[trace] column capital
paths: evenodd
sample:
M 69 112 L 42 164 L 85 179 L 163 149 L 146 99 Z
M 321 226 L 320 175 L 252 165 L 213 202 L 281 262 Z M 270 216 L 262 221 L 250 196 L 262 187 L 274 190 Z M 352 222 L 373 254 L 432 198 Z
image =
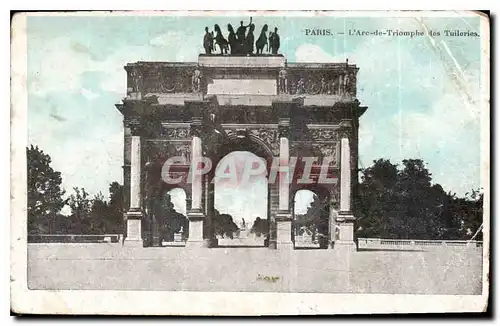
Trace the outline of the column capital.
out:
M 124 120 L 124 123 L 125 127 L 130 128 L 132 136 L 140 136 L 143 130 L 142 129 L 141 121 L 140 117 L 136 116 L 132 116 L 134 117 L 129 117 Z
M 344 119 L 340 122 L 338 131 L 337 131 L 339 140 L 340 139 L 344 138 L 348 139 L 351 139 L 353 133 L 352 122 L 351 120 Z
M 289 120 L 287 121 L 280 121 L 278 127 L 278 133 L 280 138 L 289 138 L 290 136 L 290 129 Z
M 190 126 L 190 130 L 189 132 L 191 137 L 197 137 L 201 138 L 203 133 L 203 126 L 202 122 L 194 119 Z

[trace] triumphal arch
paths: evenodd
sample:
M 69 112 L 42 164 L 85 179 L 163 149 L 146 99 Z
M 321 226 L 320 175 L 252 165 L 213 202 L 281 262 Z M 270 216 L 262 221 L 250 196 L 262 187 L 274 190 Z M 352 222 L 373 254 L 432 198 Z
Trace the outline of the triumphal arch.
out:
M 213 232 L 214 196 L 214 171 L 218 161 L 231 151 L 249 151 L 263 158 L 269 170 L 275 162 L 279 162 L 278 178 L 268 184 L 268 215 L 269 229 L 266 243 L 270 248 L 285 249 L 294 248 L 293 226 L 293 198 L 296 191 L 309 188 L 329 203 L 328 232 L 328 248 L 354 248 L 354 216 L 352 212 L 353 196 L 357 182 L 358 142 L 359 117 L 367 110 L 356 98 L 356 78 L 358 67 L 347 62 L 335 63 L 291 63 L 281 54 L 239 55 L 200 54 L 197 62 L 139 62 L 127 64 L 127 95 L 117 107 L 124 117 L 124 182 L 129 198 L 130 208 L 126 214 L 127 224 L 125 245 L 160 246 L 158 222 L 154 212 L 155 199 L 173 187 L 185 189 L 189 233 L 185 247 L 216 247 L 217 243 Z M 213 162 L 211 168 L 198 178 L 189 179 L 189 171 L 198 168 L 202 157 L 208 158 Z M 165 164 L 171 157 L 179 157 L 183 159 L 169 164 L 169 169 L 165 170 Z M 169 178 L 177 180 L 177 184 L 165 183 L 165 173 Z

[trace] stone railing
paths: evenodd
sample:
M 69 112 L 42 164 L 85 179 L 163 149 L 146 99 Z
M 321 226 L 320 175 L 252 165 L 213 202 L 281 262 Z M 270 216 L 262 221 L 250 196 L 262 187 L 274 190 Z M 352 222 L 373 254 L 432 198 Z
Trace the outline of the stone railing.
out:
M 435 248 L 452 247 L 482 247 L 482 242 L 478 241 L 454 240 L 418 240 L 396 239 L 365 238 L 358 238 L 358 249 L 377 250 L 419 250 Z
M 123 238 L 123 234 L 113 234 L 93 235 L 71 234 L 39 234 L 37 235 L 28 235 L 28 243 L 122 243 Z

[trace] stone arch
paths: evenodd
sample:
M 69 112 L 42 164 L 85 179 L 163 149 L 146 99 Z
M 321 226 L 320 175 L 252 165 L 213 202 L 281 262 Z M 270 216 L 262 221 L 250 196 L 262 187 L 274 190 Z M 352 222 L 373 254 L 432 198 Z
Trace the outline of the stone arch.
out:
M 320 214 L 315 222 L 311 222 L 315 225 L 311 241 L 315 239 L 317 240 L 317 248 L 326 249 L 329 243 L 332 220 L 332 214 L 334 209 L 331 205 L 331 191 L 327 188 L 321 185 L 315 184 L 305 184 L 303 185 L 294 186 L 291 191 L 291 203 L 293 219 L 293 234 L 296 247 L 315 247 L 306 245 L 300 242 L 301 238 L 294 238 L 299 235 L 299 231 L 304 227 L 297 219 L 298 214 L 295 211 L 296 197 L 298 192 L 303 191 L 309 191 L 316 195 L 319 201 L 319 205 L 324 207 L 316 213 Z
M 144 218 L 145 224 L 143 228 L 143 237 L 150 246 L 161 246 L 163 241 L 173 241 L 173 234 L 179 230 L 175 227 L 171 228 L 172 224 L 168 222 L 172 215 L 176 215 L 176 224 L 184 222 L 183 230 L 187 236 L 188 226 L 187 215 L 186 213 L 189 208 L 189 199 L 190 189 L 184 184 L 169 184 L 160 179 L 155 178 L 154 181 L 146 182 L 144 202 Z M 172 199 L 166 196 L 174 189 L 180 189 L 184 193 L 186 212 L 176 212 L 173 205 Z M 174 233 L 166 235 L 166 229 L 172 229 Z M 177 213 L 183 215 L 182 219 Z
M 267 171 L 257 176 L 257 179 L 242 180 L 242 173 L 249 159 L 262 158 L 254 152 L 237 147 L 232 151 L 225 151 L 227 153 L 215 163 L 213 167 L 214 215 L 214 232 L 218 242 L 218 246 L 266 246 L 269 236 L 269 231 L 271 216 L 270 190 Z M 228 220 L 228 214 L 232 217 L 234 224 L 239 228 L 235 232 L 235 238 L 220 229 L 218 231 L 216 225 Z M 220 179 L 216 177 L 221 175 L 227 167 L 236 168 L 230 175 L 236 176 L 236 179 Z M 255 234 L 250 232 L 256 220 L 259 220 L 259 229 Z M 234 210 L 234 203 L 243 208 L 239 214 L 239 209 Z M 226 205 L 228 196 L 233 204 Z M 227 223 L 219 226 L 228 225 Z
M 222 158 L 229 153 L 237 150 L 242 151 L 246 151 L 254 153 L 254 154 L 267 159 L 272 158 L 274 154 L 270 144 L 266 140 L 259 137 L 247 131 L 242 133 L 228 132 L 228 136 L 221 149 L 216 157 Z

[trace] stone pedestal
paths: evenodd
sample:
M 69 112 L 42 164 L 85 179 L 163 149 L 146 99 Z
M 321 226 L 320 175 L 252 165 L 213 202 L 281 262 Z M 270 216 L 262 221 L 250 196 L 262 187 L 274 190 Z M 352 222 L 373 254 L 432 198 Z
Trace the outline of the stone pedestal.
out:
M 141 247 L 143 246 L 142 231 L 142 227 L 141 223 L 143 215 L 141 211 L 130 211 L 126 213 L 127 221 L 126 220 L 127 228 L 127 236 L 123 242 L 124 246 L 128 246 Z
M 340 177 L 340 210 L 337 214 L 334 233 L 338 232 L 338 235 L 332 244 L 334 250 L 339 250 L 356 251 L 356 246 L 354 240 L 354 223 L 355 218 L 351 211 L 351 161 L 349 138 L 341 138 L 341 159 L 340 166 L 341 170 Z
M 353 219 L 354 221 L 354 216 L 350 214 L 345 215 L 339 215 L 338 220 L 337 218 L 338 237 L 333 243 L 333 250 L 339 250 L 356 251 L 356 245 L 354 241 L 354 226 Z
M 199 248 L 206 248 L 210 246 L 210 240 L 203 238 L 203 222 L 205 217 L 201 210 L 190 210 L 187 214 L 189 221 L 189 235 L 186 243 L 186 247 Z
M 284 211 L 278 211 L 276 217 L 277 237 L 276 244 L 276 248 L 280 250 L 289 250 L 294 249 L 294 244 L 292 241 L 292 217 L 290 212 Z
M 182 242 L 183 235 L 181 234 L 183 233 L 174 233 L 174 242 Z

